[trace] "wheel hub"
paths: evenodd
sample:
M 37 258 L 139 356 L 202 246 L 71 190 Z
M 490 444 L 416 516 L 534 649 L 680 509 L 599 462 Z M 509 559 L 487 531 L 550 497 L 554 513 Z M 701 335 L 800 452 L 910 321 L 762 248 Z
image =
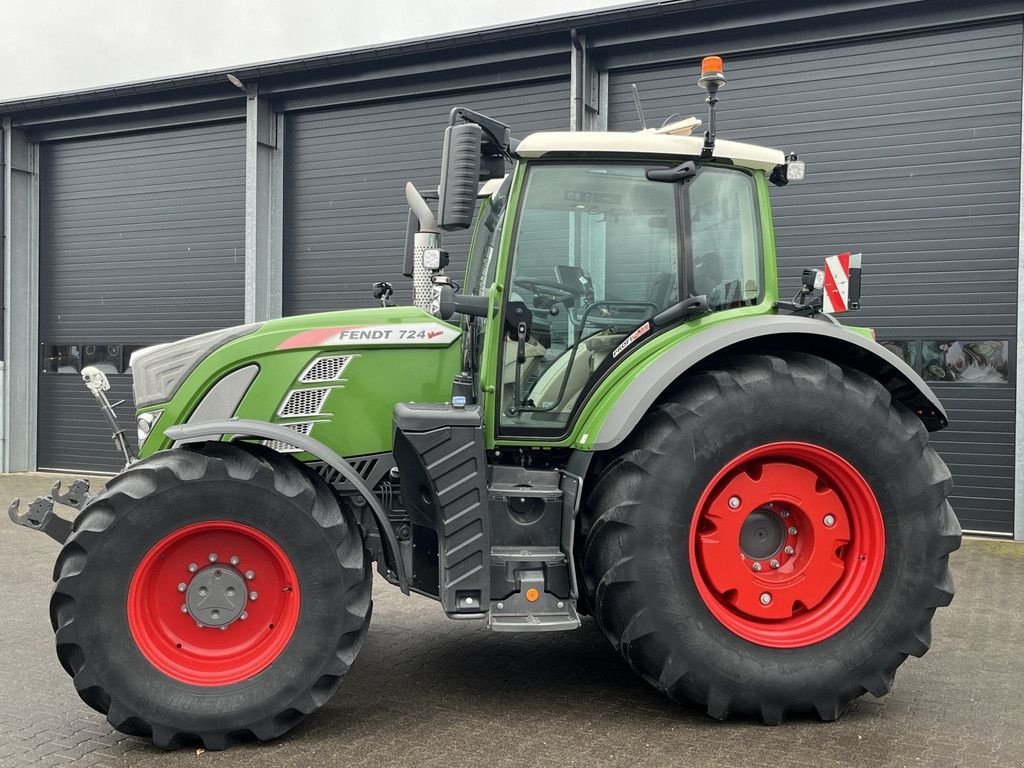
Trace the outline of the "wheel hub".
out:
M 746 557 L 755 560 L 767 560 L 778 554 L 782 549 L 786 540 L 786 527 L 783 523 L 781 517 L 766 509 L 757 509 L 747 516 L 740 531 L 740 549 Z
M 753 448 L 727 463 L 709 484 L 698 503 L 690 533 L 690 564 L 697 590 L 712 615 L 734 634 L 761 645 L 784 648 L 808 646 L 834 635 L 857 616 L 870 599 L 880 575 L 885 551 L 884 527 L 878 502 L 866 480 L 843 458 L 822 447 L 806 443 L 780 442 Z
M 209 627 L 227 627 L 243 615 L 247 600 L 246 584 L 243 576 L 233 568 L 217 564 L 213 564 L 199 571 L 191 580 L 187 588 L 185 605 L 189 614 L 198 622 Z
M 219 686 L 243 682 L 272 664 L 288 644 L 299 620 L 300 600 L 297 575 L 287 554 L 278 543 L 256 528 L 235 521 L 211 520 L 183 526 L 157 541 L 137 566 L 128 591 L 127 609 L 129 628 L 138 649 L 156 669 L 175 679 L 192 685 Z

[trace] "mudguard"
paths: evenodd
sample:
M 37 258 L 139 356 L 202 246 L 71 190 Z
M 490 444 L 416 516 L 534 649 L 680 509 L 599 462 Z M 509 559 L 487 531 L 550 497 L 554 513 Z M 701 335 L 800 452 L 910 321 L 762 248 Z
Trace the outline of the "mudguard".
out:
M 323 461 L 336 470 L 360 493 L 369 506 L 377 522 L 380 534 L 394 565 L 397 579 L 402 592 L 409 595 L 410 584 L 400 552 L 398 542 L 387 515 L 373 491 L 367 487 L 362 478 L 350 464 L 336 452 L 314 439 L 283 426 L 251 420 L 231 419 L 222 421 L 212 421 L 196 424 L 178 425 L 165 429 L 165 435 L 172 441 L 191 442 L 208 439 L 219 440 L 226 435 L 232 436 L 232 440 L 250 437 L 281 441 L 299 448 Z
M 817 319 L 780 315 L 742 318 L 711 327 L 660 353 L 632 381 L 608 412 L 591 445 L 591 450 L 607 450 L 622 442 L 663 392 L 687 372 L 720 356 L 736 353 L 761 353 L 771 351 L 797 351 L 806 352 L 861 371 L 881 382 L 897 400 L 912 410 L 931 432 L 949 425 L 946 412 L 934 393 L 917 373 L 901 359 L 874 341 L 837 324 Z

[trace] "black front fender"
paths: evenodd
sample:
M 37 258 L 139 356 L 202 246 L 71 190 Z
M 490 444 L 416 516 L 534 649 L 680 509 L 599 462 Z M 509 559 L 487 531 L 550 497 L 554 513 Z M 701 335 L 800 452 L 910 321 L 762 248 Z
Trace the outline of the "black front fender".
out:
M 169 440 L 177 442 L 193 442 L 201 440 L 219 440 L 228 435 L 232 441 L 247 438 L 257 438 L 280 441 L 296 447 L 315 456 L 339 472 L 362 496 L 370 507 L 376 520 L 381 535 L 393 563 L 399 584 L 404 593 L 409 594 L 409 581 L 399 549 L 398 542 L 387 515 L 373 491 L 365 483 L 360 475 L 342 456 L 313 438 L 280 425 L 251 420 L 231 419 L 173 426 L 164 431 Z

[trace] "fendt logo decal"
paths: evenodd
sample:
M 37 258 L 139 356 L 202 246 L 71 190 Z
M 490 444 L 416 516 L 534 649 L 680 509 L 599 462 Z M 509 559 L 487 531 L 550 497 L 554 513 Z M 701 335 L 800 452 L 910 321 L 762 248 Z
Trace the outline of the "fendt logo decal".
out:
M 358 346 L 362 345 L 377 346 L 388 345 L 449 344 L 459 337 L 460 332 L 456 329 L 436 323 L 414 323 L 365 326 L 350 326 L 314 329 L 296 334 L 280 344 L 278 349 L 288 349 L 308 347 L 345 346 Z

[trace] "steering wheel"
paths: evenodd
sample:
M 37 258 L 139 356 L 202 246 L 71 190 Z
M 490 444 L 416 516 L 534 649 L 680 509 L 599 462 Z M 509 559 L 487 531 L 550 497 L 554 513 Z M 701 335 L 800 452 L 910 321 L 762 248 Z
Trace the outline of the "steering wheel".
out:
M 513 280 L 513 285 L 523 288 L 535 294 L 544 295 L 557 302 L 564 301 L 568 299 L 580 297 L 584 295 L 582 287 L 578 288 L 574 286 L 540 280 L 524 278 L 517 278 Z

